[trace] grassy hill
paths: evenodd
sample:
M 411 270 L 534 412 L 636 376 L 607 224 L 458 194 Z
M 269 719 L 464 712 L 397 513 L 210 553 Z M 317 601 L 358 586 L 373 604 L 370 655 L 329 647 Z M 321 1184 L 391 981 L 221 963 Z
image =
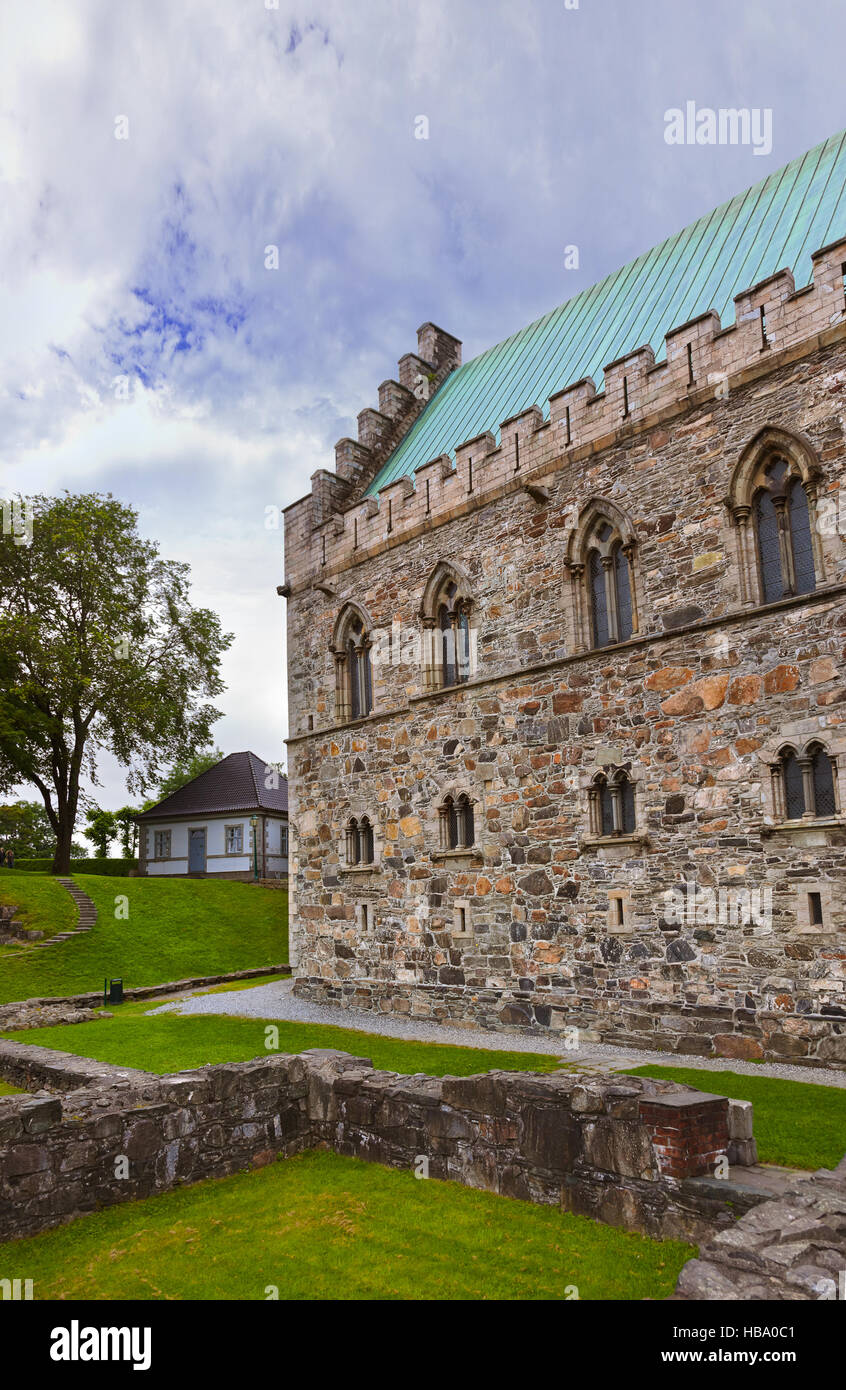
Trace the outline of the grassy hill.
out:
M 0 947 L 0 1003 L 37 996 L 55 996 L 101 989 L 106 976 L 122 976 L 125 988 L 157 984 L 183 978 L 275 964 L 287 960 L 287 892 L 247 883 L 207 879 L 114 878 L 73 874 L 74 882 L 94 900 L 99 917 L 92 931 L 48 948 Z M 17 906 L 28 926 L 53 934 L 75 925 L 76 911 L 70 895 L 51 877 L 35 873 L 0 870 L 0 902 Z M 128 907 L 127 916 L 115 915 Z

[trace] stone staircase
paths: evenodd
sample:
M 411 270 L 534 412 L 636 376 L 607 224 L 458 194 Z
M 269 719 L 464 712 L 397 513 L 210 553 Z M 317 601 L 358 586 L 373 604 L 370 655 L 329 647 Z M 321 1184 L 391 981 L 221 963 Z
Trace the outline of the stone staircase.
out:
M 42 931 L 26 929 L 24 924 L 13 916 L 19 909 L 15 907 L 0 907 L 0 943 L 15 940 L 30 943 L 33 950 L 43 949 L 81 934 L 91 931 L 97 919 L 97 911 L 93 901 L 68 878 L 60 877 L 56 881 L 70 893 L 78 909 L 77 924 L 71 929 L 57 933 L 45 939 Z M 5 958 L 9 959 L 12 953 L 7 953 Z

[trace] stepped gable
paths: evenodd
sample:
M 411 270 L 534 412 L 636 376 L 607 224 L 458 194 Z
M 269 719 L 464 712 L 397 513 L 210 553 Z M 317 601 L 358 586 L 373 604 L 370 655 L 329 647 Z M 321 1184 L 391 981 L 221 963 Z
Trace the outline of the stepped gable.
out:
M 136 818 L 140 821 L 176 816 L 242 812 L 258 810 L 288 813 L 288 779 L 280 775 L 277 787 L 267 787 L 265 783 L 267 764 L 250 751 L 232 753 Z

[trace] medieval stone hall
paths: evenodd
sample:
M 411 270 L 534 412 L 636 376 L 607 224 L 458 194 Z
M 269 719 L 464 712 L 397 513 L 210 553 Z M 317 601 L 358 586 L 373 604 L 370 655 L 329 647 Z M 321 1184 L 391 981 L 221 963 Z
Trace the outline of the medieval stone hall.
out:
M 297 994 L 320 1002 L 496 1028 L 548 1029 L 694 1054 L 846 1061 L 846 134 L 836 136 L 464 366 L 459 340 L 429 322 L 358 421 L 358 438 L 338 442 L 334 471 L 317 471 L 309 495 L 287 508 L 285 538 L 290 720 L 291 924 Z

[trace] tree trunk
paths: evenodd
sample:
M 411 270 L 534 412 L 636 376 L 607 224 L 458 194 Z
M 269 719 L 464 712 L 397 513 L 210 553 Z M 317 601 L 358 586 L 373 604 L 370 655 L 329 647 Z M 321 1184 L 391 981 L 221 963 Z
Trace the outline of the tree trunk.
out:
M 67 876 L 70 872 L 71 849 L 73 830 L 73 824 L 62 820 L 57 833 L 56 848 L 51 872 L 55 875 Z

